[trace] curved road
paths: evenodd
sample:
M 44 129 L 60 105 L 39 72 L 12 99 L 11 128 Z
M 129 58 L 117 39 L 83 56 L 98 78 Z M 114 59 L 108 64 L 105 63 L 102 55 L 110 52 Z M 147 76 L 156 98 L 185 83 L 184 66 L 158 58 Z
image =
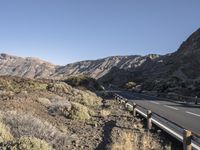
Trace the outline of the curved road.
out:
M 130 92 L 118 92 L 116 93 L 128 99 L 130 103 L 131 102 L 134 102 L 139 105 L 156 113 L 163 117 L 164 117 L 173 122 L 181 126 L 186 129 L 190 130 L 199 135 L 200 135 L 200 105 L 185 104 L 175 103 L 176 102 L 162 100 L 156 97 L 150 96 L 149 96 L 142 94 Z

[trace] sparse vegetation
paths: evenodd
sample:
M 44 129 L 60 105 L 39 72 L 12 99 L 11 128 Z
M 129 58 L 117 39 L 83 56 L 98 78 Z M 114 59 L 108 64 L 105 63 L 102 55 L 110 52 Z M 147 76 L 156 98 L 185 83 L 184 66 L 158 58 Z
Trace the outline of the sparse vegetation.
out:
M 13 137 L 9 130 L 10 130 L 6 125 L 0 122 L 0 143 L 3 143 L 13 140 Z
M 23 113 L 21 112 L 10 111 L 8 112 L 1 112 L 2 117 L 2 121 L 5 125 L 10 127 L 10 133 L 14 136 L 12 137 L 19 138 L 25 136 L 35 137 L 41 139 L 43 139 L 47 141 L 52 144 L 56 144 L 57 140 L 64 141 L 66 137 L 66 136 L 55 127 L 49 123 L 47 122 L 41 121 L 40 119 L 36 118 L 32 115 Z
M 75 96 L 71 97 L 71 101 L 74 101 L 90 107 L 97 107 L 101 105 L 101 98 L 97 98 L 96 94 L 93 93 L 89 91 L 83 91 L 85 92 L 78 90 L 76 91 L 74 91 L 74 95 Z
M 106 117 L 111 114 L 111 111 L 108 109 L 102 109 L 100 112 L 100 116 L 105 117 Z
M 113 101 L 106 102 L 106 107 L 102 109 L 101 98 L 97 97 L 97 95 L 90 91 L 73 88 L 69 85 L 63 82 L 47 80 L 46 82 L 26 79 L 21 79 L 13 77 L 4 77 L 1 81 L 4 85 L 0 84 L 0 88 L 5 87 L 10 84 L 12 88 L 2 88 L 2 92 L 11 92 L 13 96 L 12 99 L 6 100 L 0 97 L 0 105 L 5 106 L 0 108 L 0 149 L 6 149 L 10 147 L 17 150 L 24 150 L 28 149 L 33 150 L 40 150 L 60 149 L 64 150 L 73 149 L 96 149 L 104 139 L 108 139 L 112 137 L 112 143 L 107 143 L 104 148 L 111 144 L 113 148 L 118 147 L 124 149 L 118 145 L 127 145 L 126 149 L 135 144 L 135 137 L 139 137 L 141 142 L 145 131 L 140 129 L 143 127 L 141 126 L 132 127 L 133 122 L 129 122 L 128 118 L 129 116 L 129 112 L 124 112 L 124 110 L 120 110 L 116 103 L 111 102 Z M 117 139 L 120 137 L 114 135 L 119 132 L 123 133 L 127 133 L 126 139 L 129 137 L 129 141 L 122 141 L 125 143 L 121 143 Z M 132 140 L 130 137 L 129 132 L 123 130 L 126 128 L 141 130 L 142 131 L 135 136 L 135 132 L 131 133 L 134 137 Z M 44 84 L 48 85 L 47 88 L 43 87 L 41 91 L 34 87 L 38 84 Z M 103 135 L 110 128 L 114 136 L 110 135 Z M 117 125 L 117 131 L 111 129 L 114 127 L 113 124 Z M 136 143 L 141 147 L 143 143 Z M 152 140 L 158 141 L 151 136 Z M 15 92 L 19 90 L 19 94 Z M 130 143 L 128 147 L 128 143 Z
M 59 83 L 51 84 L 48 86 L 48 90 L 57 94 L 61 96 L 67 96 L 69 99 L 69 101 L 74 102 L 80 103 L 84 105 L 93 107 L 100 106 L 101 104 L 101 99 L 96 96 L 97 95 L 91 92 L 86 90 L 87 91 L 77 90 L 79 89 L 74 89 L 70 86 L 65 83 L 61 82 L 63 83 Z
M 135 138 L 133 134 L 134 133 L 121 132 L 123 133 L 120 133 L 118 138 L 116 142 L 115 140 L 115 142 L 111 144 L 110 149 L 113 150 L 135 150 L 136 146 L 133 144 L 137 142 L 137 137 Z
M 4 76 L 0 78 L 0 90 L 2 90 L 11 92 L 15 93 L 19 93 L 23 91 L 24 91 L 25 88 L 27 90 L 25 91 L 41 90 L 46 90 L 47 84 L 45 83 L 43 83 L 39 81 L 27 79 L 16 77 L 10 77 Z
M 63 81 L 70 85 L 74 87 L 84 87 L 89 90 L 93 91 L 98 90 L 103 90 L 103 88 L 95 79 L 88 76 L 81 75 L 77 76 L 74 76 L 70 77 Z
M 51 146 L 46 142 L 47 141 L 42 140 L 32 137 L 23 137 L 19 138 L 18 142 L 19 144 L 18 149 L 21 150 L 52 150 Z
M 86 107 L 81 104 L 73 102 L 72 104 L 72 108 L 70 112 L 69 116 L 71 119 L 80 120 L 86 120 L 90 119 L 90 113 L 87 107 Z
M 53 102 L 49 105 L 48 110 L 51 115 L 62 115 L 66 117 L 70 116 L 69 115 L 69 111 L 71 110 L 71 103 L 68 101 L 55 101 Z

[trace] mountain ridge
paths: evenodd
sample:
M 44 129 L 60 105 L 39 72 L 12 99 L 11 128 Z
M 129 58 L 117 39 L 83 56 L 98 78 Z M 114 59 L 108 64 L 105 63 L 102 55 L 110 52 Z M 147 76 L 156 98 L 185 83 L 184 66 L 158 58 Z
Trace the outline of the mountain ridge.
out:
M 152 57 L 157 57 L 161 55 L 152 54 L 146 55 L 148 56 L 135 55 L 115 56 L 111 56 L 99 59 L 93 60 L 85 60 L 73 63 L 68 64 L 64 66 L 55 65 L 49 62 L 33 57 L 23 57 L 11 55 L 3 53 L 1 53 L 0 56 L 0 75 L 11 75 L 30 78 L 55 78 L 57 79 L 64 78 L 67 76 L 84 74 L 90 76 L 94 78 L 99 78 L 109 72 L 112 67 L 116 66 L 120 68 L 124 68 L 129 69 L 127 68 L 136 67 L 142 63 L 143 63 L 144 59 L 155 59 Z M 37 71 L 38 64 L 41 68 L 43 64 L 43 69 L 49 69 L 50 69 L 50 73 L 46 70 L 46 72 L 44 75 L 41 71 L 41 76 Z M 32 69 L 26 71 L 22 73 L 27 67 Z
M 106 82 L 103 78 L 108 76 L 110 72 L 112 73 L 114 72 L 110 70 L 114 67 L 121 69 L 120 73 L 121 77 L 123 74 L 123 70 L 125 70 L 127 76 L 130 71 L 131 76 L 130 80 L 136 80 L 140 81 L 148 79 L 152 79 L 152 80 L 168 78 L 172 76 L 178 77 L 181 80 L 200 80 L 200 69 L 198 69 L 200 64 L 200 29 L 198 29 L 187 38 L 180 46 L 175 52 L 164 55 L 150 54 L 145 56 L 135 55 L 115 56 L 111 56 L 95 60 L 86 60 L 68 64 L 64 66 L 60 66 L 41 60 L 37 58 L 26 57 L 26 58 L 14 56 L 6 54 L 0 54 L 0 75 L 11 75 L 30 78 L 41 78 L 60 79 L 64 79 L 70 76 L 79 75 L 83 74 L 92 77 L 96 79 L 100 79 L 101 81 Z M 117 75 L 110 75 L 114 77 L 112 78 L 117 78 Z

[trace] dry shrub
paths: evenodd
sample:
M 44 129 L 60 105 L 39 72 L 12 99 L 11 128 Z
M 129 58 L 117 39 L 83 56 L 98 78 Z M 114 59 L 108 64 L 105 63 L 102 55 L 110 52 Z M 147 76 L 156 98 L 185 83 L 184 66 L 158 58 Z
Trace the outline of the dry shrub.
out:
M 10 100 L 14 98 L 14 93 L 11 91 L 0 91 L 0 99 L 5 100 Z
M 146 150 L 162 149 L 161 148 L 159 143 L 157 143 L 157 141 L 149 134 L 151 133 L 144 133 L 142 136 L 140 141 L 141 149 Z
M 83 105 L 78 103 L 72 102 L 72 108 L 70 112 L 69 116 L 71 119 L 80 120 L 85 120 L 90 119 L 90 113 L 87 107 L 83 106 Z
M 110 149 L 113 150 L 134 150 L 134 144 L 133 140 L 134 142 L 134 137 L 133 133 L 123 132 L 121 133 L 120 133 L 118 138 L 116 142 L 115 140 L 115 142 L 111 144 Z
M 46 142 L 47 141 L 42 140 L 32 137 L 21 137 L 20 139 L 19 137 L 18 144 L 19 144 L 18 148 L 21 150 L 52 150 L 51 146 Z
M 81 94 L 81 99 L 82 101 L 81 102 L 83 105 L 95 107 L 96 106 L 100 106 L 101 104 L 101 99 L 96 96 L 97 95 L 89 91 L 80 91 L 79 89 L 80 96 Z
M 100 116 L 105 117 L 109 116 L 111 113 L 112 112 L 108 109 L 102 109 L 100 112 Z
M 68 117 L 69 113 L 69 112 L 71 109 L 71 103 L 68 101 L 55 101 L 53 102 L 52 102 L 48 108 L 50 114 L 53 115 L 62 115 L 66 117 Z
M 29 114 L 27 114 L 20 112 L 13 111 L 10 111 L 6 112 L 1 112 L 2 119 L 3 123 L 10 127 L 10 130 L 12 134 L 15 138 L 19 138 L 23 136 L 34 137 L 38 138 L 39 139 L 43 139 L 49 143 L 57 145 L 64 143 L 66 139 L 66 135 L 61 132 L 55 127 L 53 126 L 49 123 L 45 121 L 44 122 L 41 120 Z
M 146 150 L 153 150 L 162 149 L 162 148 L 158 141 L 154 138 L 152 136 L 150 133 L 146 133 L 138 132 L 139 133 L 134 132 L 120 131 L 119 134 L 115 135 L 115 137 L 112 137 L 112 144 L 110 145 L 110 149 L 113 150 L 139 150 L 137 149 Z
M 46 107 L 50 106 L 51 105 L 51 101 L 49 99 L 45 98 L 38 98 L 37 101 L 38 102 Z
M 63 82 L 58 82 L 60 83 L 52 83 L 47 86 L 47 90 L 48 90 L 57 94 L 61 96 L 66 95 L 66 94 L 69 95 L 71 94 L 72 88 L 72 87 Z
M 68 127 L 65 125 L 61 125 L 57 128 L 62 132 L 65 133 L 68 133 Z
M 59 83 L 49 84 L 47 88 L 48 90 L 57 94 L 61 96 L 67 96 L 69 99 L 71 101 L 83 104 L 83 105 L 90 106 L 94 107 L 102 105 L 101 104 L 101 99 L 96 96 L 97 95 L 89 91 L 84 91 L 73 88 L 69 85 L 63 82 L 61 82 Z
M 6 125 L 0 122 L 0 143 L 3 143 L 13 140 L 13 137 L 9 130 L 10 130 Z

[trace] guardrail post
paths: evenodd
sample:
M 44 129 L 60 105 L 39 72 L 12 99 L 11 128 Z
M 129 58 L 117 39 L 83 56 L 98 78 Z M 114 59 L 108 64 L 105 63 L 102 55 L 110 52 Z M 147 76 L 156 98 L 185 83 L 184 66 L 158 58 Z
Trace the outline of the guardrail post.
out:
M 133 110 L 132 114 L 133 112 L 133 117 L 136 117 L 136 107 L 137 107 L 136 103 L 133 103 Z
M 151 130 L 152 126 L 152 114 L 151 110 L 148 110 L 147 113 L 147 129 L 150 130 Z
M 128 108 L 128 104 L 127 106 L 128 103 L 128 100 L 125 99 L 124 108 L 127 109 Z
M 198 97 L 196 95 L 195 100 L 195 104 L 198 104 Z
M 184 130 L 183 133 L 183 150 L 192 150 L 191 139 L 192 135 L 191 131 L 187 130 Z
M 119 97 L 117 96 L 116 95 L 116 100 L 119 101 Z
M 119 96 L 117 96 L 117 100 L 119 103 L 120 104 L 121 104 L 121 100 Z

